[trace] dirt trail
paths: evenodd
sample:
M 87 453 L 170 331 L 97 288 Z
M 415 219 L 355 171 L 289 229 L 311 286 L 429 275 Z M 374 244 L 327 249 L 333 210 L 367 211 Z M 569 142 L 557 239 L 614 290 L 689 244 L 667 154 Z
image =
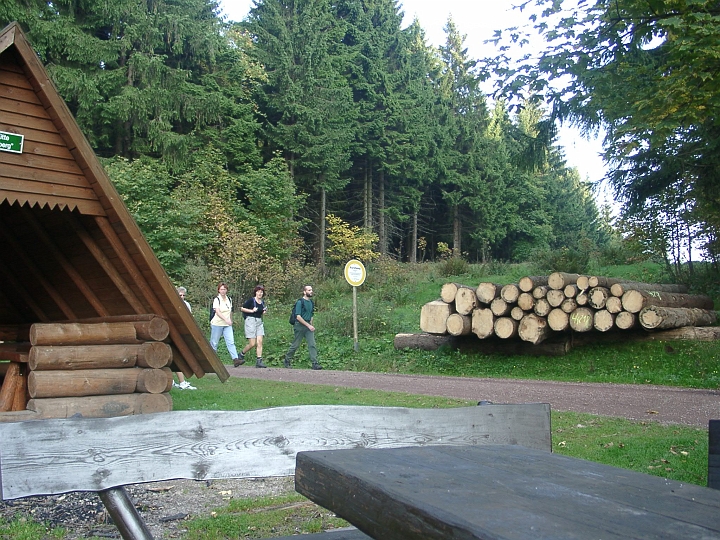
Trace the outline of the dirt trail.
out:
M 486 400 L 496 403 L 518 403 L 541 402 L 550 403 L 552 410 L 581 412 L 614 417 L 690 425 L 707 429 L 709 419 L 720 419 L 720 391 L 646 385 L 625 385 L 501 379 L 470 378 L 372 373 L 342 371 L 270 368 L 265 369 L 243 366 L 238 368 L 229 367 L 230 376 L 271 380 L 410 393 L 415 394 L 450 397 L 475 401 Z

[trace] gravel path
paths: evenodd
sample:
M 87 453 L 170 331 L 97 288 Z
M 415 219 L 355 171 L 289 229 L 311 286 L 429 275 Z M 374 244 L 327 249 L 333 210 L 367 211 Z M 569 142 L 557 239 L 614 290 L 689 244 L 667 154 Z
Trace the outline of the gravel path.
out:
M 230 376 L 271 380 L 410 393 L 473 400 L 487 400 L 497 403 L 519 403 L 542 402 L 550 403 L 552 410 L 571 411 L 638 420 L 647 420 L 670 424 L 684 424 L 707 429 L 709 418 L 720 418 L 720 391 L 646 385 L 625 385 L 502 379 L 472 378 L 372 373 L 343 371 L 271 368 L 259 370 L 252 366 L 242 366 L 238 368 L 228 367 Z

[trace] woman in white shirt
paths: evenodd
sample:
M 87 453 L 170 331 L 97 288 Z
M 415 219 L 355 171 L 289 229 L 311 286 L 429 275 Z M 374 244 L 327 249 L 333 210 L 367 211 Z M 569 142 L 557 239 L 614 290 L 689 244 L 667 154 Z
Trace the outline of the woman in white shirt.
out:
M 214 316 L 211 320 L 211 336 L 210 343 L 212 347 L 216 352 L 219 344 L 220 336 L 224 338 L 225 343 L 234 365 L 240 365 L 245 362 L 239 360 L 237 351 L 235 345 L 232 323 L 232 302 L 231 298 L 227 296 L 228 288 L 224 281 L 218 284 L 218 294 L 213 301 Z

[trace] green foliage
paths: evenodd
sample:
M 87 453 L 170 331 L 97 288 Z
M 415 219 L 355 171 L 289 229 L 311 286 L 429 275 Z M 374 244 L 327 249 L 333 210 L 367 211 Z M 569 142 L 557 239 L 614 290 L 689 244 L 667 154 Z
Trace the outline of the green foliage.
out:
M 470 266 L 468 262 L 463 257 L 451 257 L 440 262 L 440 274 L 447 277 L 452 276 L 458 276 L 467 274 Z
M 367 263 L 374 261 L 381 255 L 374 250 L 378 240 L 378 236 L 374 233 L 364 230 L 359 227 L 350 225 L 338 217 L 332 214 L 328 214 L 327 218 L 327 235 L 330 245 L 327 250 L 329 260 L 341 263 L 347 262 L 349 260 L 355 258 Z

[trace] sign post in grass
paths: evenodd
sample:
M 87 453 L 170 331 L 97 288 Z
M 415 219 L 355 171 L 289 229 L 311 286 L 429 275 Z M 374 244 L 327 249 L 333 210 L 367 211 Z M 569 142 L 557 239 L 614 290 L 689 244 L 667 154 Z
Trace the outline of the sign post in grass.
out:
M 364 283 L 366 276 L 366 271 L 362 262 L 353 258 L 345 264 L 344 275 L 346 280 L 353 288 L 353 324 L 354 346 L 354 351 L 359 352 L 357 314 L 357 288 Z

